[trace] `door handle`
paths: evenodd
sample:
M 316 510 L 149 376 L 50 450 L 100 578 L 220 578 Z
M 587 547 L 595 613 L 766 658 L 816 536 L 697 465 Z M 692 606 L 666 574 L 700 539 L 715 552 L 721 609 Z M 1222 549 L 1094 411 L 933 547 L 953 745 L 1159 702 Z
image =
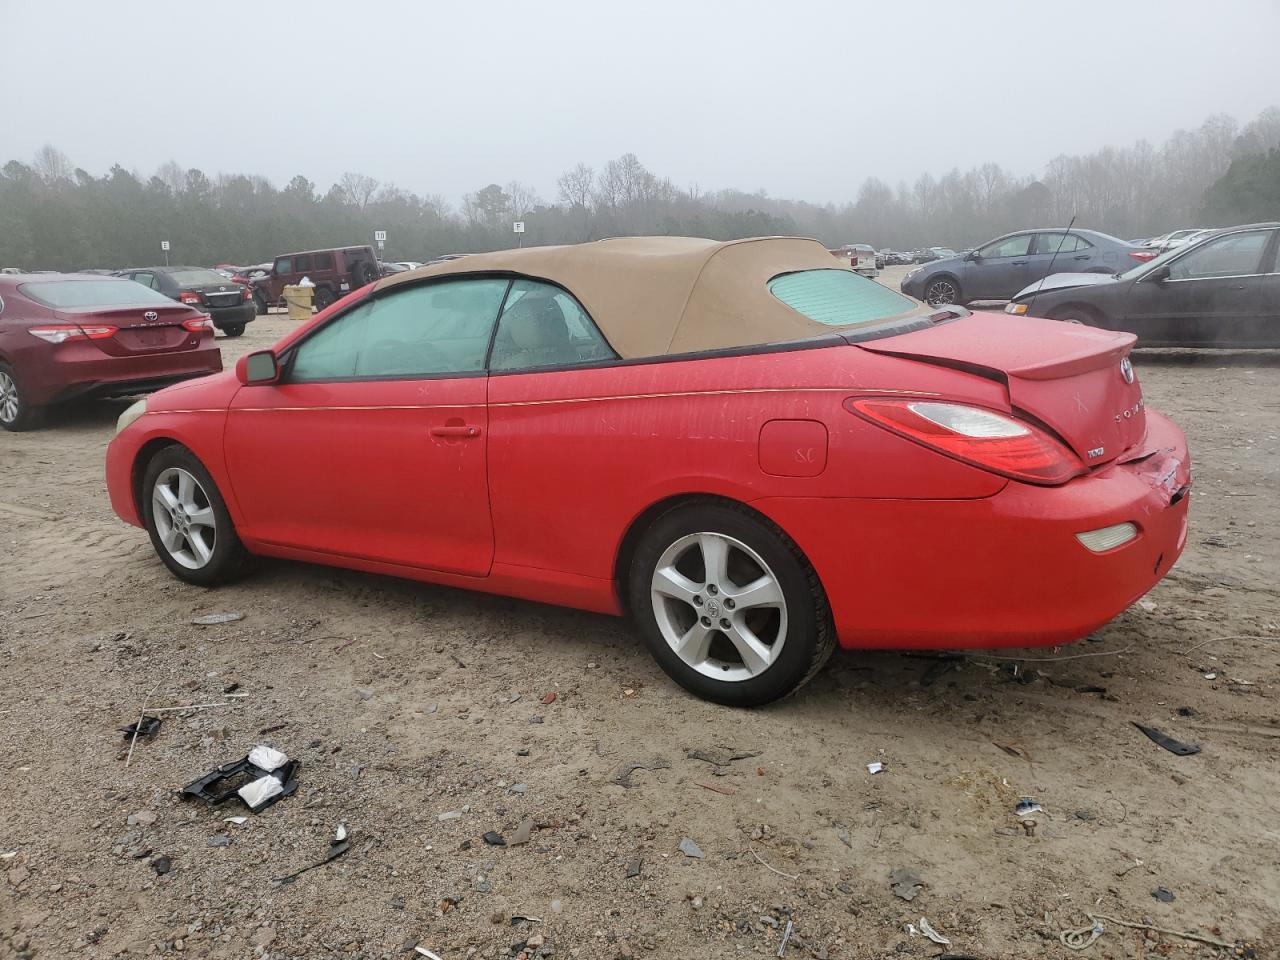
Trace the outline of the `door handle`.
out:
M 1078 261 L 1090 259 L 1090 255 L 1076 255 L 1073 259 Z
M 1025 261 L 1014 261 L 1013 260 L 1012 265 L 1024 265 L 1028 262 L 1024 260 Z
M 479 437 L 481 433 L 480 427 L 473 425 L 446 425 L 433 427 L 430 430 L 431 435 L 436 437 L 469 439 Z

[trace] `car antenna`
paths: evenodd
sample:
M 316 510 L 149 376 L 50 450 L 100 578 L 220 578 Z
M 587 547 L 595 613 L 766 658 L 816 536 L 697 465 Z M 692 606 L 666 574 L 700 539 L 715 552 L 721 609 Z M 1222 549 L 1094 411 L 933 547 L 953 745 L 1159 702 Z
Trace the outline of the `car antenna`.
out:
M 1027 312 L 1030 313 L 1033 307 L 1036 298 L 1043 287 L 1044 282 L 1052 273 L 1052 268 L 1069 232 L 1072 228 L 1077 217 L 1074 213 L 1069 222 L 1051 259 L 1048 272 L 1040 280 L 1030 299 L 1028 305 Z

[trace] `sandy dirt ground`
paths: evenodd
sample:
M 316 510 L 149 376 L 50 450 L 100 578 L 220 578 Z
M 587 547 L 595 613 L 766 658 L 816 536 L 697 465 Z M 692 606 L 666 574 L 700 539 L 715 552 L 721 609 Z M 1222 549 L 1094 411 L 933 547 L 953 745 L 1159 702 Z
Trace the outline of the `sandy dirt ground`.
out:
M 1147 598 L 1090 638 L 1070 647 L 957 656 L 842 651 L 802 695 L 766 709 L 736 712 L 692 699 L 666 679 L 622 620 L 284 561 L 265 563 L 251 579 L 211 592 L 183 585 L 165 572 L 142 531 L 122 524 L 109 509 L 101 469 L 121 401 L 58 410 L 43 431 L 0 435 L 0 784 L 0 957 L 395 958 L 423 945 L 442 957 L 671 958 L 775 956 L 790 924 L 785 956 L 823 958 L 1280 957 L 1280 505 L 1280 356 L 1215 353 L 1142 354 L 1136 363 L 1149 400 L 1188 430 L 1196 463 L 1190 541 L 1180 564 Z M 224 819 L 246 811 L 180 799 L 177 788 L 264 742 L 301 761 L 297 793 L 239 825 Z M 215 705 L 167 714 L 161 730 L 126 759 L 121 732 L 143 705 Z M 1089 913 L 1225 942 L 1226 948 L 1102 920 L 1105 933 L 1080 955 L 1064 947 L 1059 933 L 1091 925 Z M 275 313 L 222 345 L 226 362 L 285 333 L 290 323 Z M 1178 757 L 1146 739 L 1135 720 L 1203 748 Z M 283 884 L 274 881 L 323 859 L 340 823 L 350 832 L 346 853 Z M 1042 804 L 1032 833 L 1014 809 L 1024 795 Z M 218 611 L 243 614 L 237 622 L 199 627 L 192 619 Z M 919 933 L 922 917 L 952 945 L 940 946 Z M 890 888 L 893 871 L 912 871 L 920 883 Z

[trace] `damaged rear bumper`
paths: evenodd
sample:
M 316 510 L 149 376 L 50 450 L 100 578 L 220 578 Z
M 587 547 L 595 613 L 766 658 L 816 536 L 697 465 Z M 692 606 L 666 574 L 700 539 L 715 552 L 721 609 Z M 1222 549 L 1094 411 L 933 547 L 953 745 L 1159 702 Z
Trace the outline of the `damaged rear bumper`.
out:
M 840 642 L 845 647 L 940 648 L 1047 645 L 1077 640 L 1110 621 L 1153 587 L 1172 567 L 1185 547 L 1191 474 L 1185 438 L 1175 424 L 1148 408 L 1146 441 L 1130 456 L 1057 488 L 1010 483 L 992 497 L 974 500 L 765 499 L 752 504 L 789 532 L 814 565 L 830 600 Z M 1078 534 L 1131 523 L 1136 532 L 1117 547 L 1096 551 L 1087 547 Z

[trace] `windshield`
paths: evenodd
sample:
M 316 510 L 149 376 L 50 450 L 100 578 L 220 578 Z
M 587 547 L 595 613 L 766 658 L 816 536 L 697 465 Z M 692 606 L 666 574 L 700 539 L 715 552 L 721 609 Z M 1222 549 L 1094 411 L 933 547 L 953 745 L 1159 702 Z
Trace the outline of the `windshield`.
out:
M 169 274 L 180 287 L 189 287 L 213 284 L 227 284 L 228 278 L 212 270 L 203 269 L 173 271 Z
M 124 279 L 97 279 L 93 280 L 65 280 L 22 283 L 18 288 L 25 296 L 41 304 L 54 308 L 104 307 L 155 304 L 174 305 L 171 299 L 139 283 Z
M 832 326 L 865 324 L 909 313 L 915 308 L 914 302 L 882 285 L 851 271 L 834 269 L 815 269 L 780 275 L 768 282 L 769 291 L 783 303 L 812 320 Z

